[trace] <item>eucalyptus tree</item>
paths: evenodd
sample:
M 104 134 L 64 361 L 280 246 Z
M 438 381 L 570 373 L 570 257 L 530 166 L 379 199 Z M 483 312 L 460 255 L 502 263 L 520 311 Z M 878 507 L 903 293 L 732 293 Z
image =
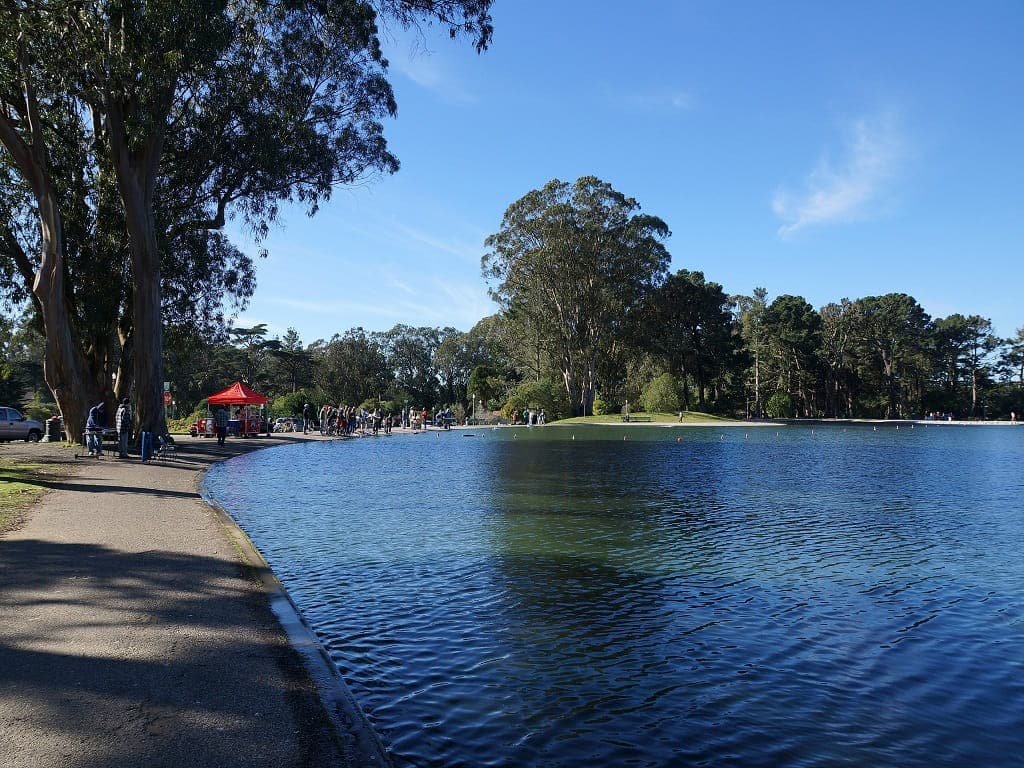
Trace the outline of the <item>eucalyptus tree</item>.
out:
M 835 418 L 842 416 L 851 417 L 857 415 L 857 387 L 855 335 L 858 318 L 857 314 L 858 305 L 845 298 L 839 302 L 827 304 L 819 312 L 821 319 L 821 340 L 820 355 L 823 366 L 824 413 Z
M 303 346 L 298 332 L 293 328 L 288 328 L 286 332 L 280 339 L 276 339 L 276 347 L 270 350 L 272 361 L 272 383 L 271 388 L 275 393 L 284 392 L 294 393 L 312 382 L 313 364 L 311 352 Z
M 440 332 L 440 342 L 434 354 L 434 367 L 438 376 L 440 399 L 443 404 L 461 403 L 465 406 L 469 405 L 469 392 L 475 388 L 470 386 L 471 374 L 482 366 L 493 373 L 496 359 L 492 352 L 492 345 L 484 338 L 476 334 L 460 332 L 453 328 L 443 328 Z M 480 389 L 480 380 L 478 376 L 476 389 Z
M 163 241 L 188 230 L 219 230 L 232 213 L 245 218 L 258 236 L 267 233 L 283 201 L 296 200 L 313 212 L 336 184 L 346 184 L 376 172 L 394 172 L 398 162 L 387 149 L 380 120 L 396 112 L 378 39 L 378 16 L 403 24 L 439 21 L 452 35 L 471 34 L 481 50 L 490 39 L 489 0 L 370 0 L 230 3 L 225 0 L 187 0 L 175 3 L 88 1 L 47 3 L 11 0 L 0 38 L 5 43 L 0 88 L 16 96 L 6 102 L 0 136 L 35 196 L 42 231 L 43 279 L 36 282 L 59 386 L 82 377 L 73 330 L 56 308 L 63 290 L 61 209 L 49 169 L 43 121 L 36 117 L 62 98 L 61 113 L 77 120 L 109 163 L 123 211 L 130 264 L 134 375 L 140 427 L 163 432 L 161 385 Z M 160 183 L 170 165 L 192 181 L 174 195 Z
M 667 225 L 657 217 L 640 214 L 638 203 L 595 177 L 582 177 L 572 184 L 554 180 L 514 202 L 505 213 L 500 230 L 484 242 L 489 251 L 482 259 L 482 272 L 493 284 L 490 294 L 513 317 L 525 318 L 553 353 L 574 415 L 592 414 L 600 359 L 613 354 L 626 341 L 631 315 L 666 275 L 670 258 L 663 242 L 670 234 Z
M 750 409 L 757 418 L 763 416 L 762 377 L 762 368 L 766 350 L 766 339 L 764 321 L 764 314 L 768 305 L 766 288 L 756 286 L 750 296 L 734 296 L 733 300 L 739 321 L 741 338 L 751 358 L 749 387 L 753 393 L 753 405 Z
M 694 381 L 699 410 L 706 410 L 706 394 L 712 381 L 726 370 L 735 352 L 737 339 L 734 333 L 733 300 L 725 294 L 720 284 L 706 280 L 702 272 L 682 269 L 670 276 L 650 295 L 645 311 L 645 337 L 649 348 L 667 359 L 671 372 L 681 380 L 685 408 L 689 408 L 689 379 Z
M 373 335 L 386 357 L 393 381 L 400 392 L 410 397 L 415 405 L 432 408 L 438 403 L 440 381 L 435 363 L 435 357 L 441 345 L 443 331 L 432 327 L 415 327 L 403 324 L 398 324 L 385 332 Z
M 1004 340 L 1000 357 L 1001 365 L 1007 370 L 1009 379 L 1016 379 L 1019 387 L 1024 390 L 1024 327 L 1016 329 L 1015 336 Z
M 75 116 L 77 104 L 67 86 L 67 72 L 52 64 L 66 51 L 60 24 L 54 24 L 50 11 L 38 11 L 26 1 L 8 3 L 0 19 L 0 142 L 6 153 L 0 164 L 3 186 L 4 225 L 0 226 L 0 253 L 31 298 L 45 328 L 44 376 L 63 413 L 69 434 L 79 434 L 84 427 L 86 410 L 100 396 L 90 374 L 71 306 L 65 218 L 73 193 L 69 190 L 75 171 L 84 176 L 84 163 L 75 159 L 87 151 L 86 132 Z M 24 227 L 26 199 L 38 229 L 34 233 Z
M 967 338 L 967 348 L 964 362 L 967 376 L 970 383 L 971 399 L 970 414 L 977 418 L 981 409 L 980 400 L 982 387 L 990 381 L 993 364 L 992 356 L 999 345 L 999 340 L 993 332 L 991 321 L 978 315 L 971 315 L 966 318 Z
M 821 317 L 803 297 L 789 295 L 778 296 L 765 310 L 763 318 L 765 337 L 770 354 L 776 392 L 785 393 L 796 400 L 797 413 L 804 416 L 814 415 L 814 393 L 817 376 L 816 361 L 820 345 Z
M 310 346 L 314 364 L 313 380 L 316 385 L 333 404 L 357 405 L 370 396 L 376 397 L 387 391 L 392 382 L 392 376 L 385 354 L 376 338 L 360 328 L 353 328 L 340 335 L 336 335 L 328 342 L 317 342 Z
M 856 301 L 858 322 L 856 328 L 860 374 L 879 398 L 875 404 L 884 418 L 902 418 L 918 407 L 930 369 L 930 360 L 928 356 L 928 341 L 932 320 L 912 296 L 900 293 L 891 293 L 880 296 L 865 297 Z

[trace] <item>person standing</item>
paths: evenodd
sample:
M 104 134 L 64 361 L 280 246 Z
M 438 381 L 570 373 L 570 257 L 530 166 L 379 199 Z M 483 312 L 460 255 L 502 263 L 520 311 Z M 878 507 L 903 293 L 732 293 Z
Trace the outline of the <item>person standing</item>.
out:
M 313 417 L 313 412 L 309 403 L 305 403 L 302 410 L 303 424 L 303 434 L 307 434 L 310 430 L 310 423 Z
M 216 430 L 218 446 L 224 446 L 226 441 L 227 429 L 229 418 L 228 413 L 222 405 L 215 414 L 214 419 Z
M 128 448 L 133 428 L 133 416 L 129 400 L 126 396 L 122 400 L 116 412 L 115 419 L 115 423 L 118 435 L 119 445 L 119 458 L 128 458 Z
M 90 409 L 88 416 L 86 428 L 87 442 L 90 456 L 102 456 L 102 446 L 103 434 L 107 424 L 106 404 L 103 401 Z

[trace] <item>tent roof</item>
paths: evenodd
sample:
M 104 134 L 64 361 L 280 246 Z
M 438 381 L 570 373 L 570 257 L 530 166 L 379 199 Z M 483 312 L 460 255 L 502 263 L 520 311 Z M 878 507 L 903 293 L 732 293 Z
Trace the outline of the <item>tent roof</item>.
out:
M 268 399 L 242 382 L 236 382 L 223 391 L 209 397 L 207 402 L 211 405 L 263 405 L 267 403 Z

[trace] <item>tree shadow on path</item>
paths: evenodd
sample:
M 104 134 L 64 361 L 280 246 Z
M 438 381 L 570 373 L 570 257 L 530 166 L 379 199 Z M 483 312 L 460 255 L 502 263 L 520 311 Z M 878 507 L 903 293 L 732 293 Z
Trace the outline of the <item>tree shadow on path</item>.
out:
M 253 578 L 260 573 L 229 560 L 159 551 L 125 552 L 90 544 L 0 539 L 0 757 L 2 765 L 81 765 L 126 768 L 164 766 L 314 766 L 343 764 L 340 746 L 299 659 L 287 643 Z

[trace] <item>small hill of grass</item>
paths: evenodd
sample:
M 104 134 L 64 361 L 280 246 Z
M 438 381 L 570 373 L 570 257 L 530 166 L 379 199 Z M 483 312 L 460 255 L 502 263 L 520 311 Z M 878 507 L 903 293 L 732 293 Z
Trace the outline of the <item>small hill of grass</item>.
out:
M 680 420 L 678 413 L 666 413 L 656 412 L 652 413 L 640 412 L 630 414 L 631 423 L 637 423 L 638 418 L 644 421 L 649 419 L 651 423 L 671 424 L 686 423 L 725 422 L 736 421 L 728 418 L 700 412 L 690 411 L 684 411 Z M 597 416 L 575 417 L 556 421 L 550 423 L 559 425 L 578 424 L 601 424 L 610 425 L 623 423 L 621 414 L 610 414 Z

